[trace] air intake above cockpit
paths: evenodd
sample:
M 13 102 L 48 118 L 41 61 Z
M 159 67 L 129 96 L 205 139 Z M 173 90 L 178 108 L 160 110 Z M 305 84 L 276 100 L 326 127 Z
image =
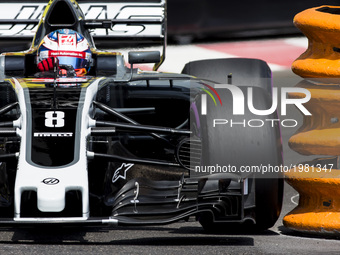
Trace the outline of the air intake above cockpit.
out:
M 77 20 L 71 6 L 69 6 L 70 4 L 71 3 L 63 0 L 58 0 L 53 3 L 54 7 L 50 9 L 52 10 L 47 16 L 46 20 L 48 25 L 52 27 L 57 27 L 62 26 L 65 28 L 70 28 L 74 26 L 76 24 Z

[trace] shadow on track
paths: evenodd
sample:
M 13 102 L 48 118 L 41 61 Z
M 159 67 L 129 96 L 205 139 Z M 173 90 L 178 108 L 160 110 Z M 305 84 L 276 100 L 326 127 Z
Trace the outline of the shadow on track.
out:
M 254 239 L 252 235 L 274 236 L 279 234 L 269 230 L 258 233 L 247 232 L 241 231 L 236 231 L 225 233 L 207 233 L 199 226 L 194 226 L 172 227 L 164 226 L 160 227 L 156 226 L 146 227 L 119 227 L 114 229 L 110 228 L 86 227 L 48 227 L 25 228 L 4 228 L 0 230 L 6 238 L 2 238 L 0 243 L 11 244 L 51 244 L 74 245 L 111 245 L 115 246 L 124 245 L 168 246 L 235 246 L 254 246 Z

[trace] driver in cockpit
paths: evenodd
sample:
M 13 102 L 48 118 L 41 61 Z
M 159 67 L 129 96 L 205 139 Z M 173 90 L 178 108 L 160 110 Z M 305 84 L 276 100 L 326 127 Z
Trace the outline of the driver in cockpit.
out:
M 59 77 L 79 77 L 84 76 L 89 72 L 92 59 L 92 55 L 88 41 L 81 35 L 75 31 L 70 29 L 60 29 L 47 34 L 40 44 L 37 53 L 37 67 L 40 72 L 35 76 L 41 77 L 55 75 Z

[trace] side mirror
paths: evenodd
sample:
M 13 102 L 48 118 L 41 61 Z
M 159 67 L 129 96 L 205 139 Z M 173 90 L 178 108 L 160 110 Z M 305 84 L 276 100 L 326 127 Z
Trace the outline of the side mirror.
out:
M 127 79 L 120 80 L 116 80 L 114 81 L 121 82 L 128 82 L 132 80 L 133 76 L 133 65 L 136 64 L 156 63 L 160 63 L 161 60 L 160 53 L 159 51 L 133 51 L 128 53 L 128 61 L 131 66 L 130 71 L 130 77 Z
M 153 63 L 159 63 L 161 59 L 159 51 L 136 51 L 132 52 L 129 52 L 128 54 L 128 58 L 129 64 L 134 64 Z

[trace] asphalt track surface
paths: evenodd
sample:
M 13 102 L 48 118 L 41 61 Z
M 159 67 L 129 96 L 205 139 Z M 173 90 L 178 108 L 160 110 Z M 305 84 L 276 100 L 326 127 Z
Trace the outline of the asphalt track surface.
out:
M 295 207 L 298 197 L 296 191 L 286 184 L 283 209 L 280 218 L 274 227 L 261 233 L 241 232 L 243 231 L 212 234 L 204 232 L 198 223 L 192 220 L 188 222 L 180 222 L 164 226 L 113 228 L 86 227 L 82 228 L 63 228 L 55 227 L 33 228 L 0 228 L 0 254 L 59 254 L 163 254 L 282 254 L 340 254 L 340 237 L 331 236 L 304 235 L 285 228 L 282 223 L 282 217 Z M 285 164 L 290 165 L 305 161 L 306 158 L 292 151 L 288 146 L 288 139 L 298 128 L 282 128 Z M 274 87 L 285 87 L 294 86 L 301 79 L 288 70 L 274 71 Z M 288 108 L 288 115 L 284 118 L 293 118 L 302 124 L 302 116 L 294 107 Z

